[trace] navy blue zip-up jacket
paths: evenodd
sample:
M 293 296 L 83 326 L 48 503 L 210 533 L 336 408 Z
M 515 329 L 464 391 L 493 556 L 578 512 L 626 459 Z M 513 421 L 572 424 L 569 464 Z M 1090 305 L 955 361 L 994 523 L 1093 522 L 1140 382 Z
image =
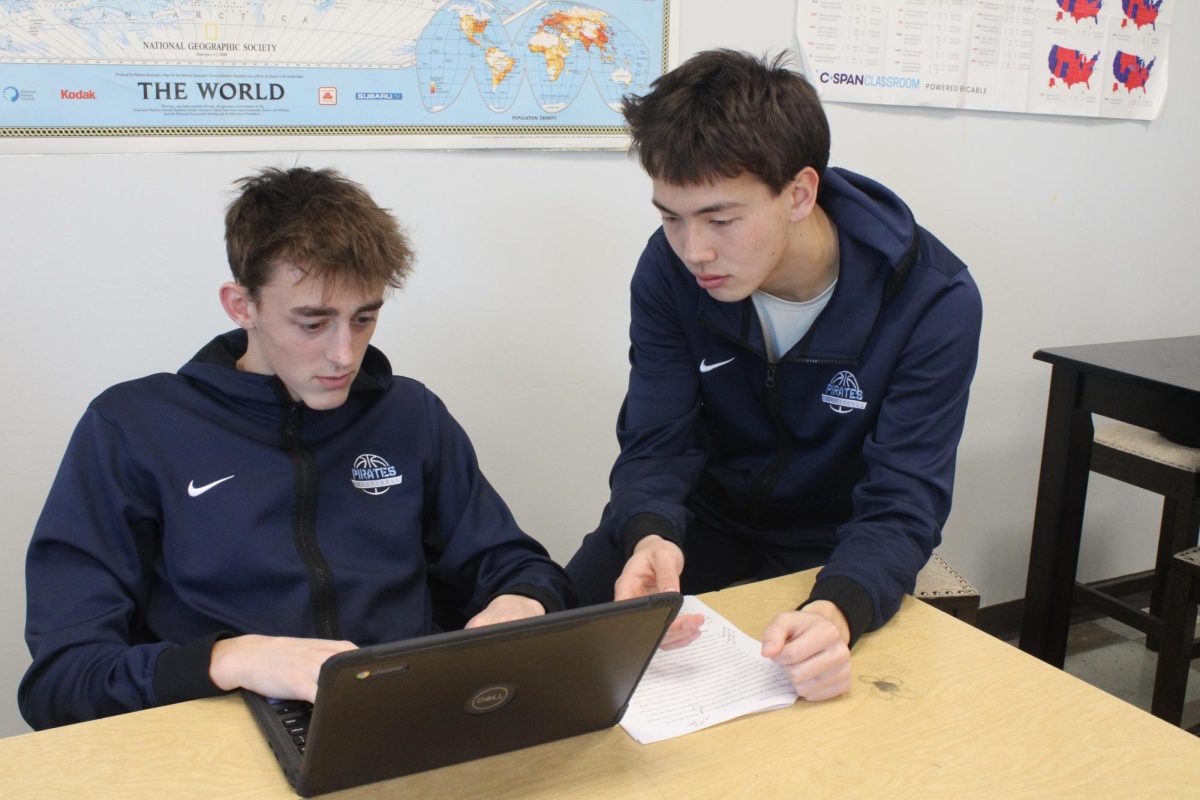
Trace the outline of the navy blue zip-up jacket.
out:
M 21 713 L 37 729 L 219 693 L 207 675 L 212 644 L 218 637 L 248 633 L 303 637 L 345 638 L 364 646 L 426 634 L 435 630 L 431 580 L 467 601 L 464 614 L 472 614 L 500 593 L 523 593 L 555 612 L 574 601 L 566 577 L 541 546 L 519 529 L 508 509 L 481 473 L 468 438 L 437 397 L 416 381 L 393 376 L 387 358 L 371 347 L 344 405 L 320 412 L 291 401 L 278 378 L 237 371 L 234 364 L 247 348 L 244 331 L 218 336 L 176 375 L 161 374 L 114 386 L 93 401 L 74 433 L 32 539 L 27 562 L 27 641 L 34 659 L 18 690 Z
M 633 275 L 629 390 L 617 425 L 621 452 L 612 471 L 608 526 L 627 556 L 640 539 L 654 532 L 681 545 L 692 513 L 701 513 L 730 533 L 765 543 L 832 551 L 810 598 L 833 600 L 848 618 L 853 639 L 892 617 L 937 543 L 950 509 L 955 460 L 976 361 L 982 313 L 979 293 L 963 262 L 915 222 L 908 208 L 884 186 L 847 171 L 829 168 L 822 179 L 817 201 L 838 228 L 841 271 L 832 297 L 807 334 L 775 364 L 768 363 L 761 325 L 751 300 L 722 304 L 703 290 L 672 251 L 661 229 L 652 236 Z

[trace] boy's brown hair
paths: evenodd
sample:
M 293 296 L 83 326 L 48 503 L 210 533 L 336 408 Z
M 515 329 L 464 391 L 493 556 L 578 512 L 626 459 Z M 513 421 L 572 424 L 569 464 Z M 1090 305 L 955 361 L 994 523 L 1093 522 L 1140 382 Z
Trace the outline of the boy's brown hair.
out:
M 307 276 L 324 278 L 328 284 L 376 290 L 383 287 L 400 288 L 412 267 L 414 253 L 393 215 L 378 206 L 364 188 L 333 170 L 267 168 L 235 182 L 241 192 L 226 210 L 226 250 L 234 279 L 257 300 L 260 288 L 271 279 L 275 265 L 283 263 L 296 267 Z

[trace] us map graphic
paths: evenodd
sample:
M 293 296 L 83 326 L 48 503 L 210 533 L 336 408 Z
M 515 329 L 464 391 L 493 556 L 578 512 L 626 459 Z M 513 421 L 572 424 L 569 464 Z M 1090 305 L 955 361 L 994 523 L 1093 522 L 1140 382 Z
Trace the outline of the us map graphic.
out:
M 1100 55 L 1098 51 L 1089 57 L 1077 50 L 1069 49 L 1053 45 L 1050 50 L 1048 62 L 1049 68 L 1052 74 L 1049 85 L 1052 89 L 1056 84 L 1056 79 L 1060 80 L 1069 88 L 1077 84 L 1083 84 L 1090 87 L 1091 77 Z
M 1167 89 L 1167 60 L 1172 13 L 1177 0 L 798 0 L 796 31 L 807 73 L 824 100 L 1084 116 L 1153 119 L 1159 114 Z
M 1056 16 L 1055 38 L 1047 53 L 1048 78 L 1046 100 L 1073 107 L 1124 108 L 1131 109 L 1144 108 L 1152 87 L 1160 79 L 1154 72 L 1164 45 L 1158 39 L 1158 23 L 1166 0 L 1055 0 L 1060 9 Z M 1091 80 L 1098 70 L 1110 69 L 1112 80 L 1106 83 Z M 1108 88 L 1107 97 L 1103 93 L 1102 84 Z M 1108 22 L 1102 29 L 1102 19 Z
M 1061 21 L 1064 15 L 1068 15 L 1077 22 L 1081 20 L 1088 19 L 1098 23 L 1099 14 L 1102 4 L 1102 0 L 1055 0 L 1062 10 L 1058 12 L 1056 20 Z
M 1139 30 L 1144 24 L 1154 27 L 1164 1 L 1165 0 L 1122 0 L 1122 9 L 1127 19 L 1122 20 L 1122 27 L 1126 27 L 1131 21 Z
M 1139 56 L 1117 50 L 1112 67 L 1115 80 L 1112 86 L 1112 91 L 1116 92 L 1123 86 L 1129 93 L 1138 88 L 1146 93 L 1146 84 L 1149 79 L 1154 66 L 1155 60 L 1145 61 Z

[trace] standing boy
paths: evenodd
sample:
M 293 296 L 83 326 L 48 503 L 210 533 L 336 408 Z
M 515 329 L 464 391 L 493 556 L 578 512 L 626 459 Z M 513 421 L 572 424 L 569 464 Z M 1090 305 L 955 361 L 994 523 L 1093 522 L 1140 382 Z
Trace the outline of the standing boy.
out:
M 637 154 L 653 182 L 653 202 L 664 222 L 641 255 L 632 282 L 630 381 L 617 426 L 621 452 L 610 475 L 611 497 L 598 530 L 587 537 L 567 568 L 583 603 L 672 589 L 693 593 L 823 565 L 812 594 L 798 610 L 780 613 L 763 634 L 763 653 L 787 668 L 799 694 L 810 701 L 836 696 L 850 687 L 849 648 L 861 634 L 889 620 L 939 540 L 950 507 L 955 459 L 977 355 L 982 304 L 966 266 L 914 220 L 910 210 L 890 190 L 867 178 L 828 166 L 829 129 L 820 101 L 804 78 L 783 66 L 729 50 L 701 53 L 657 81 L 648 95 L 627 99 L 624 110 Z M 696 617 L 678 620 L 672 637 L 676 646 L 698 636 Z

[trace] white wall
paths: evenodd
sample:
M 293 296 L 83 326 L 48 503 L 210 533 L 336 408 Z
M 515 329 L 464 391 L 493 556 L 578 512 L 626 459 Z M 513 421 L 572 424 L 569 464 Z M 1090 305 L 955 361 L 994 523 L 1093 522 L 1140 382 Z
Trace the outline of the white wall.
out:
M 0 359 L 0 505 L 6 512 L 0 548 L 0 736 L 22 732 L 14 691 L 29 660 L 22 640 L 24 549 L 71 429 L 90 397 L 116 381 L 178 367 L 215 332 L 231 327 L 217 305 L 216 287 L 225 279 L 221 218 L 232 180 L 264 164 L 334 166 L 363 183 L 408 226 L 420 255 L 409 289 L 388 302 L 376 339 L 401 373 L 420 378 L 441 395 L 472 436 L 486 470 L 522 523 L 564 561 L 599 516 L 616 447 L 612 431 L 624 389 L 628 278 L 640 248 L 656 224 L 647 182 L 634 162 L 616 153 L 357 152 L 0 156 L 0 255 L 5 343 Z M 1049 370 L 1029 357 L 1037 347 L 1200 333 L 1194 312 L 1200 279 L 1191 247 L 1198 222 L 1193 188 L 1199 186 L 1200 54 L 1179 45 L 1171 55 L 1172 85 L 1162 117 L 1151 124 L 830 104 L 835 163 L 874 176 L 906 198 L 920 220 L 969 263 L 984 295 L 985 317 L 980 363 L 959 462 L 956 503 L 941 551 L 983 591 L 985 606 L 1022 595 Z M 1159 513 L 1153 497 L 1098 477 L 1093 482 L 1081 571 L 1085 579 L 1146 568 Z M 683 4 L 682 55 L 717 45 L 762 52 L 790 46 L 794 10 L 789 0 L 761 0 L 735 18 L 727 1 L 691 0 Z M 1200 20 L 1196 3 L 1176 4 L 1176 45 Z

